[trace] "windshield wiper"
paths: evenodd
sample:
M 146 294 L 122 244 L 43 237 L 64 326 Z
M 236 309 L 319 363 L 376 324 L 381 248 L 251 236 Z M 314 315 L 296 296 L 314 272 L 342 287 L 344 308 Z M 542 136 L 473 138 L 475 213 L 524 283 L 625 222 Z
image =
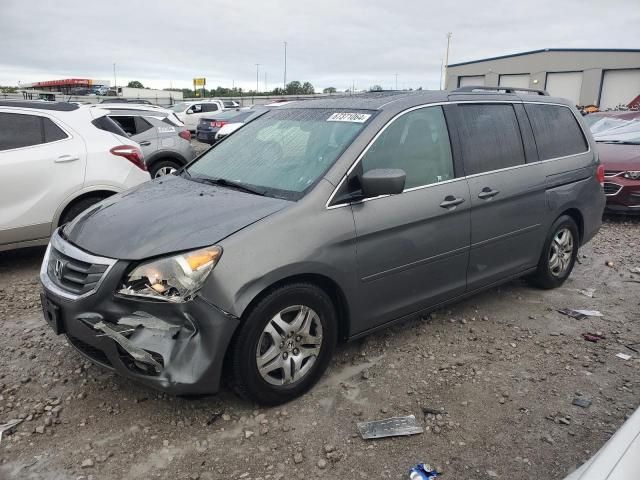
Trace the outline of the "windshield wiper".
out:
M 255 189 L 239 182 L 222 178 L 195 177 L 189 174 L 189 179 L 194 181 L 208 184 L 213 185 L 224 186 L 232 188 L 256 195 L 265 196 L 265 191 Z

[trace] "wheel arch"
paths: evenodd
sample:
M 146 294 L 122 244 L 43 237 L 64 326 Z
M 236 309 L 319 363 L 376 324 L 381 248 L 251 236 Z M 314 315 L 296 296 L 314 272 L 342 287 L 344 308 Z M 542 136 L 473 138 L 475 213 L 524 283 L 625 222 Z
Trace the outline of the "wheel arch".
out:
M 149 167 L 156 163 L 160 161 L 167 160 L 177 161 L 176 162 L 183 166 L 187 164 L 188 162 L 186 158 L 177 152 L 170 150 L 160 150 L 155 152 L 150 156 L 145 159 L 145 164 Z
M 241 318 L 245 319 L 259 301 L 275 289 L 289 284 L 298 283 L 307 283 L 313 285 L 321 290 L 328 295 L 336 309 L 338 324 L 338 339 L 345 340 L 348 338 L 350 329 L 350 310 L 346 295 L 336 281 L 325 275 L 314 273 L 305 273 L 288 276 L 271 283 L 256 294 L 242 311 Z
M 59 225 L 60 220 L 69 209 L 76 203 L 90 197 L 100 197 L 103 199 L 120 192 L 116 190 L 110 190 L 106 188 L 99 188 L 101 187 L 89 190 L 84 190 L 71 197 L 66 199 L 58 209 L 52 223 L 52 232 L 61 225 Z
M 582 214 L 578 208 L 573 207 L 565 210 L 556 218 L 558 218 L 561 216 L 566 215 L 573 219 L 578 227 L 579 239 L 581 245 L 584 238 L 584 218 Z

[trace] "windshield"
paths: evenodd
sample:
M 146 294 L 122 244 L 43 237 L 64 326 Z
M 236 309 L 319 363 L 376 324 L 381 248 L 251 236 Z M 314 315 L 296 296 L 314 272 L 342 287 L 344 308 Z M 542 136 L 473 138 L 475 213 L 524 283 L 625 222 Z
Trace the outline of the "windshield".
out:
M 173 111 L 176 112 L 181 112 L 185 110 L 188 106 L 188 104 L 184 102 L 169 106 L 168 109 Z
M 266 113 L 239 130 L 206 153 L 187 169 L 190 176 L 214 179 L 225 179 L 264 191 L 266 195 L 296 200 L 304 195 L 305 191 L 317 181 L 363 128 L 375 112 L 359 111 L 340 112 L 334 109 L 277 109 Z
M 594 122 L 590 126 L 594 138 L 597 142 L 620 143 L 625 143 L 640 144 L 640 116 L 637 118 L 626 119 L 609 116 L 604 116 Z

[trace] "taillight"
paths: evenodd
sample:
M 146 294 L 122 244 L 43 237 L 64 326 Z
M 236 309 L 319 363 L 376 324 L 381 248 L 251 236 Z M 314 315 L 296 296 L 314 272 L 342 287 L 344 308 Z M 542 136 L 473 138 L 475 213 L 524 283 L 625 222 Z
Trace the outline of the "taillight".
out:
M 212 122 L 212 126 L 215 128 L 221 128 L 229 122 L 223 121 L 214 121 L 216 122 Z
M 597 166 L 596 177 L 598 181 L 601 185 L 603 185 L 605 180 L 605 170 L 604 165 L 601 164 Z
M 182 130 L 184 131 L 180 131 L 178 135 L 182 138 L 188 141 L 190 141 L 191 137 L 191 135 L 189 131 L 187 130 Z
M 135 165 L 139 168 L 145 171 L 148 170 L 143 160 L 143 155 L 141 151 L 138 147 L 129 145 L 120 145 L 110 149 L 110 153 L 114 155 L 124 157 Z

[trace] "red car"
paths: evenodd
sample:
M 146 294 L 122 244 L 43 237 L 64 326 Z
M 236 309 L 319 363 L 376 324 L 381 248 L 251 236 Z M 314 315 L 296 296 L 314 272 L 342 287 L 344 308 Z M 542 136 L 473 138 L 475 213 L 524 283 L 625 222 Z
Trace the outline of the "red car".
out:
M 605 179 L 604 188 L 607 198 L 606 211 L 613 213 L 635 213 L 640 214 L 640 112 L 625 111 L 627 112 L 601 112 L 588 115 L 585 118 L 591 129 L 598 146 L 600 160 L 605 169 Z

